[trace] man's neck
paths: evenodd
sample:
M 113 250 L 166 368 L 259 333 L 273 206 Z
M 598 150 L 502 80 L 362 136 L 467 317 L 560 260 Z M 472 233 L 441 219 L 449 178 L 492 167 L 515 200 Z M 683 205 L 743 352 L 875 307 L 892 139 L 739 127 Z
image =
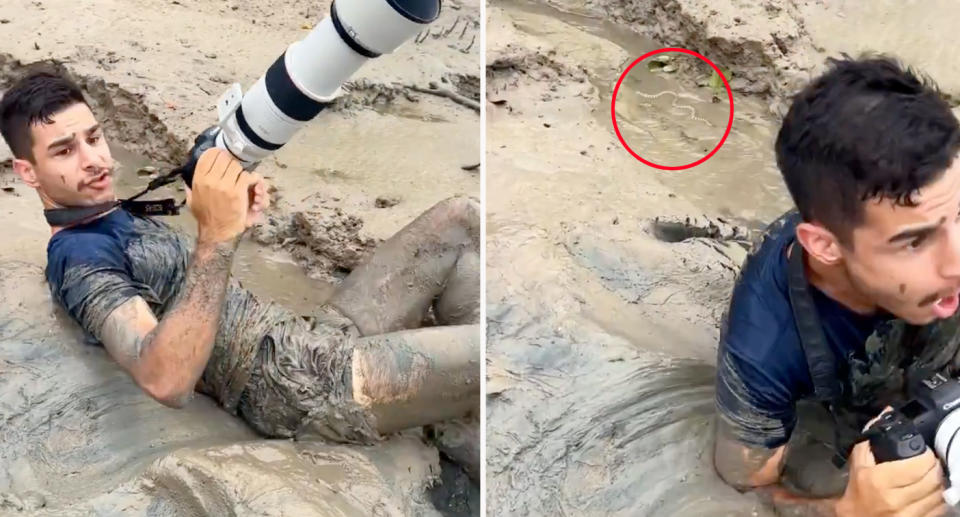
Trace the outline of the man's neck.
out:
M 846 269 L 840 264 L 828 265 L 807 255 L 806 268 L 810 283 L 832 299 L 856 313 L 864 315 L 871 315 L 877 312 L 877 305 L 862 295 L 852 282 Z
M 840 264 L 829 264 L 822 262 L 807 254 L 804 261 L 806 274 L 810 284 L 818 289 L 831 299 L 844 306 L 856 313 L 864 315 L 874 314 L 877 310 L 877 305 L 862 295 L 852 282 L 846 269 Z M 795 251 L 794 247 L 791 247 L 790 253 Z

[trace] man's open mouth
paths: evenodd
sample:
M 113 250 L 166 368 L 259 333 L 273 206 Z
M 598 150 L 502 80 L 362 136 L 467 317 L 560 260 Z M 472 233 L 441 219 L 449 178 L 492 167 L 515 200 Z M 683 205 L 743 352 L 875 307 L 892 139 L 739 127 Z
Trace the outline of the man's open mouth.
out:
M 81 188 L 92 187 L 92 188 L 101 189 L 106 187 L 108 183 L 109 179 L 111 175 L 109 171 L 106 171 L 90 179 L 85 181 L 81 184 Z
M 960 305 L 960 291 L 955 291 L 949 295 L 938 298 L 933 302 L 931 306 L 935 314 L 939 318 L 946 318 L 952 316 L 956 311 Z

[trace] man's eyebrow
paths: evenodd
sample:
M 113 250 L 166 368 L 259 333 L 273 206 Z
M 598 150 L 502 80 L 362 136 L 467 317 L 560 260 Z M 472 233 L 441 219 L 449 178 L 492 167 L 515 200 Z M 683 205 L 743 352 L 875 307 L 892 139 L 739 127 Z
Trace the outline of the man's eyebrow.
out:
M 72 134 L 57 139 L 52 142 L 48 145 L 48 151 L 56 147 L 61 146 L 67 144 L 71 142 L 75 139 L 75 133 L 70 133 Z
M 894 244 L 901 241 L 917 239 L 915 238 L 926 236 L 936 231 L 946 220 L 942 219 L 936 223 L 930 224 L 923 226 L 904 230 L 891 237 L 888 241 L 889 244 Z
M 89 128 L 88 128 L 86 132 L 88 135 L 94 133 L 98 130 L 99 130 L 101 125 L 100 123 L 95 124 Z

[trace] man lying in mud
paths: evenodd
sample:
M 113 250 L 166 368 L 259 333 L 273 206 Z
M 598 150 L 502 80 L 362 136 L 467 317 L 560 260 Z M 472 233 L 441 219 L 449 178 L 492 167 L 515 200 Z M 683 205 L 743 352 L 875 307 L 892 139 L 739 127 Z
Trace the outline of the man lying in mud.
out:
M 229 413 L 238 414 L 265 437 L 317 436 L 340 442 L 371 443 L 386 433 L 457 417 L 479 408 L 479 205 L 471 198 L 454 198 L 438 203 L 380 246 L 367 261 L 352 272 L 311 322 L 282 307 L 256 298 L 231 279 L 230 268 L 241 237 L 270 204 L 263 178 L 246 171 L 226 152 L 215 148 L 201 155 L 186 202 L 199 227 L 194 240 L 159 221 L 135 216 L 119 208 L 80 224 L 52 228 L 46 274 L 53 297 L 130 376 L 142 390 L 167 407 L 184 407 L 196 390 L 215 398 Z M 0 100 L 0 131 L 14 155 L 13 168 L 23 181 L 37 191 L 45 209 L 90 206 L 115 199 L 113 180 L 114 163 L 103 132 L 79 88 L 66 77 L 36 72 L 15 83 Z M 438 326 L 419 328 L 431 307 Z
M 909 384 L 937 372 L 958 374 L 958 293 L 960 289 L 960 160 L 960 125 L 935 87 L 890 58 L 832 59 L 829 70 L 797 94 L 776 139 L 777 162 L 796 207 L 770 226 L 745 263 L 736 284 L 722 334 L 718 359 L 717 390 L 718 422 L 714 465 L 728 483 L 742 490 L 753 489 L 772 498 L 779 511 L 787 515 L 898 516 L 931 516 L 945 513 L 942 468 L 931 449 L 910 459 L 880 463 L 859 433 L 879 414 L 906 401 Z M 798 431 L 817 419 L 798 419 L 798 403 L 810 400 L 811 415 L 826 406 L 826 434 L 811 424 L 807 433 Z

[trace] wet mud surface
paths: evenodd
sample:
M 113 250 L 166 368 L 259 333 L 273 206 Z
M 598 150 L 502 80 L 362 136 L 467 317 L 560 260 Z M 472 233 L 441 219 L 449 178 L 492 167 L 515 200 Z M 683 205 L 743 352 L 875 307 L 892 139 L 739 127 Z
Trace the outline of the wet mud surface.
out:
M 80 330 L 52 305 L 42 274 L 49 235 L 35 194 L 17 181 L 9 168 L 9 151 L 0 144 L 0 217 L 6 242 L 0 253 L 0 420 L 0 515 L 185 515 L 479 515 L 479 486 L 418 430 L 401 433 L 373 446 L 328 445 L 320 441 L 264 440 L 202 395 L 181 410 L 166 409 L 142 394 L 99 348 L 82 346 Z M 478 58 L 479 3 L 447 1 L 437 27 L 444 28 L 365 66 L 346 89 L 346 95 L 257 169 L 273 184 L 276 203 L 263 227 L 242 242 L 232 273 L 249 291 L 307 316 L 330 296 L 340 280 L 377 245 L 438 201 L 456 194 L 479 195 L 479 175 L 461 168 L 479 161 L 479 117 L 475 111 L 441 96 L 415 92 L 407 86 L 446 89 L 468 99 L 479 100 Z M 0 54 L 0 90 L 27 67 L 64 69 L 85 88 L 119 162 L 117 183 L 120 194 L 130 194 L 150 181 L 150 166 L 162 173 L 184 156 L 195 134 L 215 121 L 214 101 L 232 81 L 248 87 L 288 44 L 305 35 L 330 7 L 285 1 L 267 8 L 253 1 L 222 4 L 147 1 L 125 4 L 101 0 L 82 5 L 58 1 L 15 1 L 0 5 L 3 31 L 12 36 Z M 192 217 L 185 215 L 167 220 L 187 232 L 194 232 Z M 183 199 L 182 189 L 176 183 L 156 194 Z
M 725 5 L 694 0 L 666 1 L 549 0 L 545 2 L 496 1 L 488 7 L 488 169 L 487 233 L 487 494 L 488 510 L 499 515 L 771 515 L 754 495 L 736 493 L 716 476 L 712 462 L 715 360 L 719 328 L 736 275 L 755 232 L 791 205 L 775 166 L 772 144 L 787 94 L 819 68 L 825 53 L 866 48 L 896 52 L 895 40 L 912 45 L 928 37 L 889 29 L 900 8 L 889 2 L 872 3 L 875 23 L 841 31 L 826 18 L 841 13 L 848 21 L 867 7 L 854 3 L 751 1 Z M 620 73 L 638 56 L 662 46 L 680 46 L 701 52 L 724 69 L 730 68 L 736 115 L 728 141 L 708 162 L 683 172 L 660 172 L 639 163 L 619 145 L 610 118 L 612 92 Z M 623 137 L 640 155 L 666 166 L 697 160 L 718 141 L 730 109 L 723 94 L 716 103 L 701 66 L 679 58 L 667 72 L 639 65 L 623 80 L 615 108 Z M 951 92 L 958 77 L 935 65 L 929 71 Z M 926 15 L 914 14 L 931 26 L 936 23 Z

